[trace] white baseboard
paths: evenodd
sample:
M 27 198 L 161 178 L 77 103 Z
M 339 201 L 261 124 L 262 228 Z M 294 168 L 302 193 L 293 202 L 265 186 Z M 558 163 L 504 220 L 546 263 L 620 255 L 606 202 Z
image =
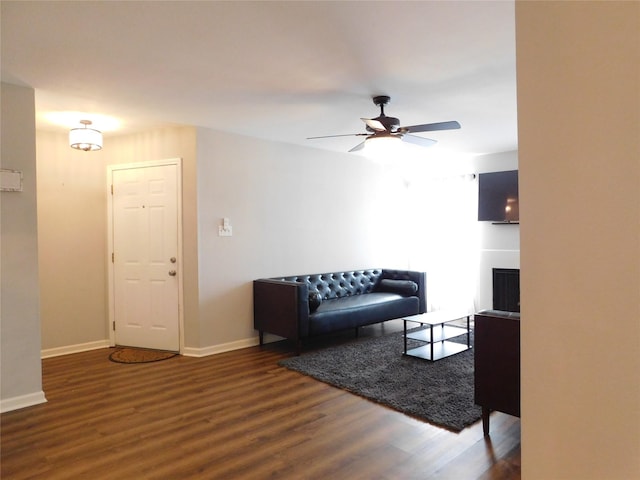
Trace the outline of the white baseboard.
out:
M 47 402 L 43 391 L 0 400 L 0 413 L 3 413 L 28 407 Z
M 105 340 L 102 340 L 80 344 L 41 350 L 41 359 L 54 357 L 93 350 L 111 347 L 109 339 Z
M 193 357 L 203 357 L 259 345 L 259 340 L 257 336 L 237 341 L 202 348 L 184 347 L 182 355 Z M 101 340 L 99 341 L 91 342 L 80 344 L 41 350 L 41 359 L 77 353 L 104 348 L 109 348 L 111 345 L 109 340 Z M 281 340 L 280 337 L 265 334 L 265 343 Z
M 255 346 L 259 344 L 259 339 L 256 337 L 246 339 L 202 348 L 185 347 L 182 353 L 183 356 L 198 357 L 202 357 L 226 352 L 246 348 Z

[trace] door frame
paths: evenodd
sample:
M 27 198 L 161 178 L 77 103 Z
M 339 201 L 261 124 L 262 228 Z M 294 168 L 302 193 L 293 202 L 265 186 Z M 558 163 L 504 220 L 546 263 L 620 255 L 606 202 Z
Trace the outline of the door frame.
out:
M 109 346 L 115 346 L 115 299 L 114 282 L 115 278 L 113 256 L 114 249 L 113 240 L 113 207 L 112 180 L 114 171 L 173 165 L 177 166 L 176 172 L 177 176 L 177 235 L 178 287 L 178 317 L 179 353 L 182 354 L 184 350 L 184 327 L 183 262 L 182 185 L 182 158 L 173 158 L 164 160 L 117 164 L 107 165 L 107 183 L 106 187 L 107 201 L 107 251 L 106 259 L 108 267 L 108 319 L 107 327 L 109 334 Z

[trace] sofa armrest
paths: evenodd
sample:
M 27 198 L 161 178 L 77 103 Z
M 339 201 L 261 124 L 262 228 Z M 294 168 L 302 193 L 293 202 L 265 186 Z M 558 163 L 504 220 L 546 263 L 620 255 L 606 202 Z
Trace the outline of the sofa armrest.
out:
M 308 303 L 308 288 L 307 283 L 268 279 L 261 279 L 253 281 L 254 305 L 254 328 L 260 332 L 262 339 L 262 333 L 267 332 L 290 339 L 297 340 L 308 335 L 309 308 Z
M 419 313 L 424 313 L 427 311 L 426 292 L 426 273 L 424 272 L 405 270 L 399 270 L 383 269 L 380 279 L 410 280 L 414 282 L 418 285 L 418 290 L 416 293 L 419 299 Z

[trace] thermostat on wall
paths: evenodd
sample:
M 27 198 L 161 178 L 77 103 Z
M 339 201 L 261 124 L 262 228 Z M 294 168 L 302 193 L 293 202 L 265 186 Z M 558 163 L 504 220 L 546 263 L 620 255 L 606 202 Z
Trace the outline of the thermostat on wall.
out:
M 23 188 L 23 176 L 22 172 L 13 170 L 5 169 L 0 169 L 0 191 L 22 192 Z

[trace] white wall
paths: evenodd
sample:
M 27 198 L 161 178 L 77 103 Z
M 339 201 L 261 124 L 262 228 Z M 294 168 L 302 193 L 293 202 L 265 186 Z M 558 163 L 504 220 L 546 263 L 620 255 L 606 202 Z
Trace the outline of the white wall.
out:
M 24 180 L 22 192 L 0 192 L 0 244 L 1 279 L 0 284 L 0 377 L 0 411 L 7 411 L 39 403 L 45 402 L 41 380 L 37 234 L 36 203 L 36 163 L 34 89 L 1 83 L 1 168 L 22 171 Z
M 200 309 L 200 347 L 217 346 L 222 349 L 256 342 L 256 333 L 253 328 L 252 280 L 264 277 L 323 272 L 370 267 L 407 268 L 406 253 L 401 249 L 388 247 L 403 241 L 401 232 L 388 232 L 387 226 L 402 200 L 398 195 L 400 179 L 385 174 L 383 166 L 360 156 L 335 153 L 198 129 L 198 225 Z M 218 237 L 218 227 L 225 216 L 229 218 L 233 228 L 233 237 Z
M 484 221 L 479 223 L 479 239 L 480 245 L 479 266 L 477 282 L 476 311 L 493 308 L 492 268 L 505 268 L 520 269 L 520 228 L 519 224 L 501 225 L 495 225 L 490 222 Z M 518 155 L 516 151 L 480 156 L 474 159 L 474 173 L 481 173 L 514 170 L 518 170 Z
M 139 133 L 105 138 L 104 149 L 97 152 L 75 151 L 68 147 L 68 134 L 41 131 L 37 133 L 38 195 L 38 237 L 42 307 L 42 353 L 44 357 L 109 346 L 107 282 L 108 255 L 107 248 L 107 193 L 106 168 L 109 164 L 141 162 L 179 157 L 183 158 L 184 255 L 185 315 L 185 343 L 198 344 L 198 329 L 195 182 L 195 127 L 169 127 Z
M 36 137 L 37 153 L 38 203 L 38 246 L 40 277 L 42 346 L 44 356 L 62 354 L 84 349 L 106 347 L 108 338 L 106 308 L 106 201 L 105 179 L 106 163 L 104 151 L 92 152 L 79 151 L 70 148 L 67 134 L 38 131 Z
M 640 54 L 640 2 L 516 2 L 516 12 L 521 230 L 522 372 L 522 478 L 527 480 L 568 479 L 628 480 L 640 478 Z
M 101 152 L 79 152 L 69 149 L 65 133 L 38 132 L 39 200 L 39 242 L 41 270 L 43 353 L 44 357 L 108 345 L 107 310 L 106 165 L 181 157 L 183 161 L 183 210 L 185 347 L 188 354 L 201 355 L 254 344 L 252 301 L 252 280 L 259 277 L 373 267 L 405 268 L 408 262 L 400 229 L 387 228 L 403 209 L 403 181 L 380 164 L 356 155 L 332 153 L 191 127 L 174 127 L 106 138 Z M 222 218 L 230 217 L 234 231 L 233 237 L 218 237 L 217 230 Z
M 77 152 L 68 147 L 66 133 L 38 132 L 38 212 L 43 356 L 49 356 L 108 345 L 107 298 L 106 165 L 140 162 L 179 157 L 183 159 L 184 289 L 185 345 L 187 354 L 200 355 L 254 344 L 257 338 L 252 323 L 252 280 L 260 277 L 375 267 L 408 268 L 411 224 L 420 220 L 421 208 L 409 199 L 407 183 L 425 162 L 393 162 L 385 164 L 352 154 L 342 154 L 255 139 L 195 127 L 172 127 L 106 138 L 101 152 Z M 481 265 L 489 279 L 482 282 L 489 292 L 484 295 L 491 300 L 490 278 L 491 266 L 519 267 L 518 226 L 482 226 Z M 517 168 L 517 152 L 508 152 L 455 163 L 467 173 Z M 216 232 L 223 217 L 229 217 L 234 229 L 233 237 L 219 237 Z M 443 174 L 426 171 L 423 175 Z
M 68 134 L 37 131 L 38 199 L 38 239 L 41 295 L 42 353 L 45 357 L 104 347 L 109 345 L 107 282 L 108 255 L 107 248 L 107 194 L 106 167 L 110 164 L 139 162 L 179 157 L 183 158 L 184 207 L 185 277 L 185 320 L 191 322 L 187 333 L 196 332 L 191 339 L 192 343 L 197 343 L 197 272 L 195 210 L 195 127 L 172 127 L 114 137 L 106 136 L 103 150 L 96 152 L 81 152 L 68 147 Z

